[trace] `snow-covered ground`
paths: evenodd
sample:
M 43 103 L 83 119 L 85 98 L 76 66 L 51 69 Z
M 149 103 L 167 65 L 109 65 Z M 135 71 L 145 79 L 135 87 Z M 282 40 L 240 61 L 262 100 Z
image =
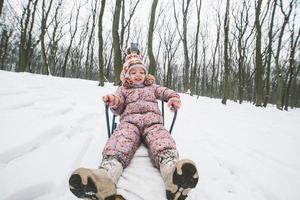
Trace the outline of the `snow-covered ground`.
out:
M 76 200 L 68 188 L 68 179 L 71 172 L 79 166 L 96 168 L 101 160 L 101 152 L 107 138 L 104 106 L 101 100 L 102 95 L 114 92 L 116 88 L 109 84 L 102 88 L 97 86 L 97 82 L 74 79 L 69 79 L 22 73 L 16 73 L 0 71 L 0 200 Z M 190 193 L 189 200 L 300 200 L 300 110 L 280 111 L 271 106 L 267 108 L 258 108 L 247 103 L 241 105 L 229 101 L 227 106 L 222 105 L 219 99 L 199 98 L 182 94 L 183 107 L 178 114 L 177 120 L 172 134 L 176 140 L 181 158 L 190 158 L 196 162 L 200 175 L 199 185 Z M 165 200 L 164 186 L 158 170 L 152 167 L 146 149 L 142 145 L 137 152 L 129 167 L 125 170 L 118 184 L 118 190 L 127 200 Z M 166 110 L 168 128 L 173 115 Z

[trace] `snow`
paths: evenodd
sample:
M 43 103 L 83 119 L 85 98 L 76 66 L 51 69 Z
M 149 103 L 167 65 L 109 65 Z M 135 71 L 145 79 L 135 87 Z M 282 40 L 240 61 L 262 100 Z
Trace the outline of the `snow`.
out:
M 104 106 L 100 98 L 105 94 L 114 92 L 116 88 L 111 84 L 107 84 L 103 87 L 97 87 L 98 82 L 76 79 L 70 79 L 24 73 L 17 73 L 0 71 L 0 190 L 0 200 L 76 200 L 68 188 L 68 179 L 71 172 L 80 166 L 92 168 L 96 168 L 101 160 L 101 151 L 107 139 Z M 258 108 L 248 103 L 239 104 L 229 101 L 227 105 L 222 105 L 220 99 L 212 99 L 181 94 L 183 105 L 178 114 L 177 120 L 172 134 L 176 141 L 181 158 L 190 158 L 197 164 L 200 176 L 199 183 L 187 199 L 196 200 L 300 200 L 300 122 L 300 110 L 280 111 L 272 106 L 265 108 Z M 136 153 L 129 167 L 125 169 L 118 184 L 118 192 L 129 200 L 165 200 L 164 185 L 158 170 L 153 167 L 150 161 L 145 147 L 141 146 Z M 166 110 L 166 126 L 169 127 L 172 117 L 172 113 Z

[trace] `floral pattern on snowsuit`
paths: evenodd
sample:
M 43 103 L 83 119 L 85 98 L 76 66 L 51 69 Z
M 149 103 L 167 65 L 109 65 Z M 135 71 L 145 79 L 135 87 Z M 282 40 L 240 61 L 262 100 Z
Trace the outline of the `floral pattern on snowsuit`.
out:
M 178 158 L 178 154 L 175 142 L 168 131 L 167 131 L 163 125 L 163 119 L 156 99 L 168 101 L 170 97 L 179 96 L 175 91 L 155 84 L 136 88 L 133 87 L 129 88 L 122 86 L 118 88 L 115 95 L 120 97 L 121 103 L 117 108 L 113 107 L 110 110 L 116 115 L 120 115 L 120 122 L 113 134 L 108 140 L 104 148 L 103 153 L 103 158 L 114 157 L 119 160 L 124 168 L 128 166 L 134 154 L 142 142 L 143 142 L 148 149 L 151 160 L 155 167 L 159 168 L 159 163 L 165 159 L 173 159 Z

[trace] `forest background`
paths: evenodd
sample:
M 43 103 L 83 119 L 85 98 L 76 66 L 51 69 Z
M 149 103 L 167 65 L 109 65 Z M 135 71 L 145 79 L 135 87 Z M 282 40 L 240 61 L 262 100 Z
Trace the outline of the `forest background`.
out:
M 35 73 L 55 76 L 99 80 L 99 86 L 104 86 L 104 82 L 113 82 L 117 86 L 126 49 L 133 42 L 138 43 L 143 60 L 149 68 L 149 72 L 155 75 L 157 83 L 191 95 L 207 96 L 213 98 L 220 98 L 223 105 L 229 100 L 240 102 L 249 101 L 258 106 L 266 106 L 273 103 L 279 110 L 300 107 L 300 33 L 299 0 L 216 0 L 212 1 L 192 0 L 166 0 L 162 1 L 122 0 L 111 1 L 99 0 L 0 0 L 0 70 Z

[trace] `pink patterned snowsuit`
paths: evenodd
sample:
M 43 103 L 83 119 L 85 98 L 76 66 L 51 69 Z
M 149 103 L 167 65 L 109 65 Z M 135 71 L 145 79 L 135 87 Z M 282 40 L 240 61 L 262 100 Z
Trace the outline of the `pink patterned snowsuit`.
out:
M 113 157 L 120 161 L 124 168 L 128 166 L 135 152 L 142 142 L 145 144 L 148 149 L 151 160 L 155 167 L 159 168 L 159 164 L 163 159 L 172 158 L 178 158 L 178 154 L 175 142 L 168 131 L 167 131 L 163 125 L 163 119 L 156 99 L 167 101 L 174 96 L 179 97 L 179 95 L 173 90 L 154 84 L 144 86 L 142 87 L 134 87 L 128 88 L 121 86 L 118 88 L 115 95 L 120 97 L 121 103 L 118 108 L 111 107 L 111 111 L 116 115 L 120 115 L 120 122 L 113 134 L 108 140 L 103 151 L 103 158 Z

